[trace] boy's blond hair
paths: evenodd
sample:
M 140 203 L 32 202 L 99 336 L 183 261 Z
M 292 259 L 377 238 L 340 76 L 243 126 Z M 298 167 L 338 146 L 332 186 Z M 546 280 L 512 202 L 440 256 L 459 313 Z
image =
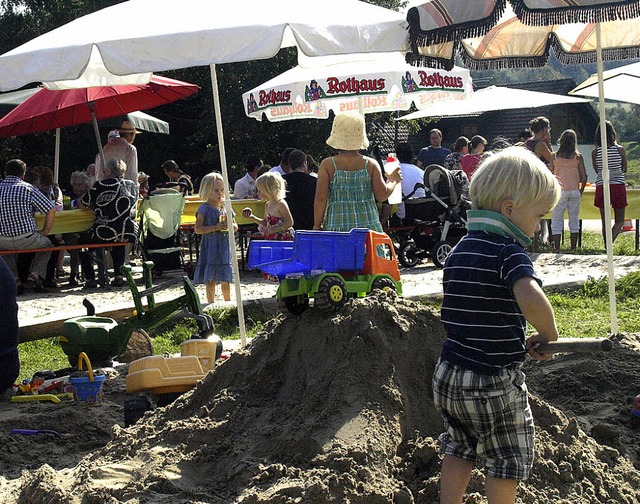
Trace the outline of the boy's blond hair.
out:
M 224 182 L 222 175 L 218 172 L 210 172 L 204 176 L 201 182 L 199 189 L 198 195 L 201 200 L 206 201 L 208 200 L 214 187 L 215 182 L 218 180 Z
M 542 161 L 529 150 L 518 146 L 507 148 L 484 159 L 472 177 L 469 193 L 473 209 L 499 211 L 501 203 L 510 199 L 516 207 L 526 206 L 542 202 L 549 202 L 554 207 L 560 196 L 560 187 L 556 178 Z
M 277 200 L 284 199 L 286 195 L 286 182 L 278 172 L 266 172 L 258 177 L 256 180 L 256 188 L 270 200 Z

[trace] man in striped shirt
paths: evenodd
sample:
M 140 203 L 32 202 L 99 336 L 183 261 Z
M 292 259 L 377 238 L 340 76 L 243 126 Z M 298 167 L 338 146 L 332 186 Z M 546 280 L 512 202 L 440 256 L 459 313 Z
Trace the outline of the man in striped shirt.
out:
M 53 203 L 35 187 L 23 180 L 26 170 L 26 164 L 21 160 L 15 159 L 7 162 L 5 166 L 5 179 L 0 182 L 0 250 L 27 250 L 50 247 L 51 243 L 47 236 L 53 225 L 55 214 L 55 209 Z M 46 268 L 51 252 L 35 252 L 26 284 L 37 292 L 47 292 L 42 285 L 42 281 L 46 274 Z M 18 294 L 22 293 L 24 288 L 19 278 L 16 263 L 16 255 L 5 255 L 4 258 L 16 282 Z M 34 216 L 35 212 L 39 212 L 45 215 L 43 230 L 39 232 Z
M 434 402 L 442 414 L 446 430 L 440 437 L 440 449 L 444 456 L 441 479 L 441 503 L 461 503 L 475 460 L 481 460 L 486 472 L 486 491 L 489 502 L 515 502 L 517 481 L 527 478 L 533 463 L 534 426 L 521 367 L 527 353 L 539 360 L 551 357 L 535 350 L 536 343 L 558 339 L 558 335 L 552 308 L 541 288 L 525 248 L 536 231 L 542 218 L 556 203 L 560 194 L 560 187 L 555 177 L 534 154 L 520 147 L 511 147 L 487 158 L 474 174 L 470 187 L 472 209 L 468 213 L 468 233 L 456 246 L 446 262 L 443 276 L 444 294 L 441 317 L 448 335 L 433 377 Z M 538 332 L 526 338 L 527 320 Z

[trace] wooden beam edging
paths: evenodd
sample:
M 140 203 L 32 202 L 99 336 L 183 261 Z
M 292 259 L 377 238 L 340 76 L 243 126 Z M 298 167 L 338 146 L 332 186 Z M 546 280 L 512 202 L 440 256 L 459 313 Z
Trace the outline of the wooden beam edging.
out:
M 60 336 L 62 333 L 62 326 L 65 321 L 71 318 L 86 315 L 85 313 L 80 313 L 68 316 L 63 319 L 53 319 L 50 317 L 45 317 L 33 319 L 33 323 L 29 323 L 20 326 L 19 343 L 23 343 L 43 339 Z M 130 316 L 132 316 L 135 307 L 132 302 L 130 305 L 121 305 L 113 309 L 100 311 L 96 310 L 96 316 L 108 317 L 118 321 Z M 259 307 L 263 310 L 275 310 L 277 306 L 277 302 L 275 298 L 267 298 L 263 299 L 255 299 L 242 301 L 245 309 Z M 169 300 L 156 302 L 156 307 L 168 301 Z M 203 305 L 204 308 L 209 305 Z

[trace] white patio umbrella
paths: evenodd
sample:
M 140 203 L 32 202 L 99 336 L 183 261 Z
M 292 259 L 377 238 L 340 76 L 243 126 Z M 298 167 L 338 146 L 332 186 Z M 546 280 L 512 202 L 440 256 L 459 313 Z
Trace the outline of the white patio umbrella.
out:
M 603 72 L 602 81 L 605 85 L 604 92 L 604 96 L 605 100 L 609 100 L 640 105 L 640 94 L 637 90 L 640 83 L 640 62 L 634 63 Z M 598 81 L 598 75 L 596 73 L 569 92 L 569 94 L 580 96 L 599 98 Z
M 270 58 L 283 47 L 296 46 L 298 50 L 310 56 L 370 52 L 408 51 L 405 15 L 355 0 L 324 0 L 321 8 L 308 8 L 296 0 L 238 0 L 227 8 L 221 8 L 219 3 L 208 0 L 182 0 L 178 5 L 172 0 L 131 0 L 101 10 L 73 21 L 0 56 L 0 90 L 15 89 L 31 82 L 77 79 L 86 69 L 94 46 L 99 49 L 104 69 L 117 76 L 206 65 L 210 65 L 217 133 L 225 191 L 230 194 L 215 64 Z M 233 267 L 242 345 L 246 340 L 238 268 L 234 260 Z M 225 203 L 227 214 L 232 215 L 231 204 L 228 199 Z M 234 242 L 230 226 L 230 247 Z
M 467 67 L 479 69 L 541 66 L 546 63 L 551 49 L 562 63 L 597 62 L 602 143 L 606 144 L 605 133 L 604 85 L 602 78 L 604 60 L 622 60 L 640 57 L 640 2 L 636 0 L 573 0 L 569 2 L 557 2 L 546 0 L 508 0 L 485 0 L 478 2 L 469 2 L 465 0 L 432 0 L 421 2 L 414 0 L 406 16 L 409 22 L 413 57 L 424 65 L 450 67 L 457 53 L 461 56 Z M 612 333 L 617 333 L 617 323 L 611 228 L 606 226 L 606 241 Z M 607 151 L 603 151 L 603 174 L 605 210 L 605 219 L 611 219 Z
M 514 109 L 537 108 L 552 105 L 588 103 L 592 100 L 575 97 L 499 86 L 491 86 L 476 91 L 466 99 L 454 102 L 438 103 L 433 103 L 418 111 L 402 116 L 397 120 L 410 120 L 431 117 L 451 117 L 478 114 L 490 111 L 494 111 Z
M 422 108 L 436 101 L 462 100 L 473 92 L 469 70 L 457 67 L 449 71 L 416 67 L 407 64 L 402 53 L 378 53 L 374 54 L 355 54 L 309 58 L 301 55 L 297 66 L 242 94 L 245 112 L 250 117 L 261 120 L 264 115 L 270 121 L 311 118 L 326 119 L 331 111 L 359 110 L 362 114 L 408 110 L 413 103 L 417 108 Z

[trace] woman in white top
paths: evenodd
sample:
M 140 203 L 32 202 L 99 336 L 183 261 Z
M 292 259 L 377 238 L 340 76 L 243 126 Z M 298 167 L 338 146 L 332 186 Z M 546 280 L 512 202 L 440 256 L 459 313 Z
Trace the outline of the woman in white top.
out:
M 609 175 L 609 183 L 610 201 L 614 211 L 614 224 L 612 228 L 612 242 L 616 239 L 623 227 L 627 202 L 624 174 L 627 170 L 627 159 L 625 149 L 616 142 L 616 131 L 610 122 L 606 120 L 606 134 Z M 594 205 L 600 209 L 603 239 L 606 245 L 605 227 L 611 223 L 605 223 L 602 169 L 602 154 L 600 125 L 597 126 L 594 143 L 595 147 L 592 153 L 592 162 L 597 175 Z

